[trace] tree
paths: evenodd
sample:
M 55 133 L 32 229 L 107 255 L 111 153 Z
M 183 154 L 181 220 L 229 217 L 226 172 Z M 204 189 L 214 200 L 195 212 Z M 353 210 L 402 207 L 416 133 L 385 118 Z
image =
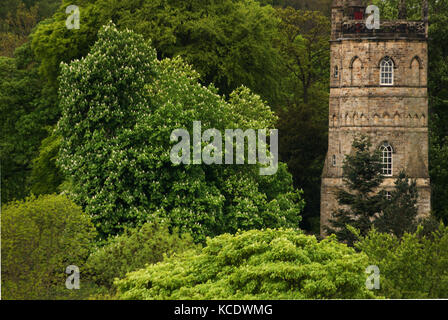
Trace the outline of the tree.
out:
M 378 217 L 375 218 L 374 225 L 379 232 L 390 233 L 401 239 L 405 232 L 411 233 L 416 231 L 418 224 L 418 209 L 417 205 L 418 195 L 416 180 L 410 181 L 408 176 L 402 171 L 395 182 L 395 189 L 390 192 L 390 198 L 385 198 L 383 208 Z
M 327 141 L 328 123 L 328 93 L 329 89 L 328 80 L 329 58 L 330 54 L 329 47 L 330 24 L 329 19 L 318 12 L 296 10 L 289 7 L 285 9 L 278 9 L 277 13 L 281 20 L 277 45 L 282 56 L 282 72 L 279 78 L 283 91 L 281 103 L 276 109 L 279 118 L 278 127 L 280 132 L 279 149 L 280 159 L 288 164 L 288 168 L 293 176 L 295 186 L 303 188 L 306 205 L 303 214 L 304 222 L 301 227 L 314 231 L 317 235 L 319 228 L 320 194 L 320 178 L 328 145 Z
M 145 300 L 184 299 L 264 300 L 269 299 L 339 299 L 372 298 L 374 294 L 365 287 L 366 277 L 364 272 L 367 265 L 367 257 L 362 253 L 356 253 L 355 250 L 337 242 L 334 237 L 318 242 L 314 236 L 308 236 L 296 231 L 287 229 L 268 229 L 261 231 L 253 230 L 232 235 L 226 234 L 207 241 L 207 245 L 199 252 L 191 251 L 166 259 L 161 262 L 128 274 L 124 279 L 115 281 L 119 299 Z
M 385 179 L 381 172 L 381 166 L 380 155 L 378 150 L 372 152 L 370 139 L 366 136 L 359 136 L 354 139 L 352 146 L 352 153 L 346 156 L 343 167 L 343 179 L 347 189 L 340 189 L 337 193 L 337 199 L 340 206 L 344 206 L 333 213 L 333 217 L 329 220 L 330 226 L 326 226 L 326 232 L 336 234 L 339 240 L 346 241 L 351 245 L 357 238 L 347 226 L 358 229 L 361 235 L 364 236 L 370 231 L 374 217 L 381 212 L 384 201 L 384 194 L 377 190 Z
M 300 226 L 306 230 L 312 231 L 316 234 L 319 234 L 320 190 L 321 174 L 328 144 L 327 138 L 328 126 L 327 116 L 323 117 L 319 112 L 323 105 L 329 104 L 324 102 L 323 104 L 314 103 L 306 105 L 301 104 L 295 105 L 288 105 L 278 111 L 279 120 L 277 125 L 279 129 L 279 159 L 287 163 L 289 171 L 293 177 L 294 187 L 303 189 L 306 205 L 302 213 L 303 221 Z
M 18 50 L 19 56 L 14 59 L 0 56 L 0 112 L 2 120 L 0 150 L 2 190 L 1 197 L 2 203 L 15 199 L 21 199 L 29 193 L 29 179 L 31 171 L 32 160 L 37 154 L 40 140 L 46 136 L 45 126 L 51 114 L 46 113 L 40 96 L 42 87 L 37 70 L 33 65 L 29 57 L 24 57 L 30 52 L 25 45 Z
M 2 244 L 2 299 L 52 299 L 57 288 L 63 288 L 67 294 L 65 283 L 67 275 L 64 270 L 70 265 L 77 265 L 83 273 L 84 264 L 90 252 L 90 243 L 95 235 L 95 231 L 88 215 L 84 214 L 79 206 L 72 203 L 66 196 L 54 195 L 46 195 L 38 198 L 32 197 L 28 198 L 23 201 L 12 202 L 2 208 L 1 222 L 2 226 L 1 240 Z
M 381 233 L 374 230 L 365 237 L 361 237 L 360 241 L 355 244 L 356 248 L 368 255 L 370 264 L 378 266 L 380 273 L 380 289 L 374 293 L 392 299 L 435 299 L 448 297 L 448 228 L 441 223 L 438 228 L 428 236 L 423 235 L 423 227 L 419 227 L 416 233 L 405 233 L 401 239 L 392 234 Z
M 47 17 L 55 8 L 55 4 L 60 1 L 55 0 L 32 1 L 9 0 L 6 4 L 2 4 L 2 9 L 0 9 L 0 55 L 3 56 L 13 57 L 14 50 L 19 47 L 27 41 L 28 41 L 28 37 L 33 29 L 42 18 Z
M 370 139 L 366 136 L 355 137 L 352 147 L 355 152 L 345 157 L 343 169 L 344 181 L 348 190 L 341 189 L 337 193 L 338 204 L 343 207 L 333 214 L 333 218 L 329 220 L 331 226 L 326 228 L 327 232 L 336 234 L 340 240 L 347 241 L 351 246 L 356 241 L 357 235 L 365 236 L 374 227 L 380 232 L 391 234 L 400 239 L 406 233 L 415 232 L 419 224 L 427 225 L 425 232 L 429 230 L 435 220 L 433 217 L 423 218 L 418 218 L 418 193 L 416 180 L 411 180 L 404 171 L 400 172 L 395 182 L 395 188 L 388 193 L 380 187 L 384 179 L 380 157 L 378 151 L 370 152 L 371 146 Z
M 199 75 L 179 58 L 156 60 L 156 53 L 142 37 L 128 30 L 119 32 L 113 24 L 100 29 L 97 41 L 86 58 L 62 65 L 60 93 L 62 115 L 58 126 L 62 141 L 59 160 L 62 170 L 72 181 L 74 199 L 90 214 L 102 238 L 122 232 L 124 228 L 140 226 L 153 217 L 160 217 L 171 222 L 172 227 L 178 227 L 191 233 L 197 241 L 204 241 L 205 237 L 245 229 L 272 227 L 298 227 L 303 202 L 299 193 L 293 191 L 292 178 L 281 163 L 276 178 L 259 175 L 259 165 L 174 165 L 170 159 L 170 136 L 175 129 L 186 128 L 190 133 L 194 121 L 201 121 L 202 129 L 214 128 L 222 132 L 232 128 L 249 129 L 272 128 L 276 120 L 275 116 L 259 97 L 243 87 L 232 93 L 228 101 L 219 95 L 213 86 L 205 87 L 198 83 Z
M 278 45 L 283 58 L 282 62 L 288 73 L 291 75 L 292 95 L 299 95 L 303 103 L 307 104 L 309 101 L 310 91 L 316 84 L 328 82 L 330 21 L 318 11 L 300 11 L 289 7 L 285 9 L 277 9 L 277 13 L 281 20 L 280 27 L 280 35 L 278 41 Z M 297 98 L 292 98 L 293 101 L 297 101 Z
M 213 1 L 191 0 L 156 0 L 152 1 L 136 0 L 113 1 L 107 0 L 81 0 L 76 3 L 81 9 L 81 22 L 79 31 L 68 30 L 65 26 L 66 15 L 65 9 L 71 2 L 65 1 L 52 18 L 40 24 L 33 35 L 33 49 L 42 62 L 41 69 L 43 75 L 56 87 L 60 62 L 67 62 L 85 56 L 95 41 L 98 29 L 111 20 L 120 27 L 128 28 L 143 35 L 147 41 L 151 39 L 154 47 L 158 53 L 158 58 L 172 58 L 180 55 L 199 72 L 201 83 L 207 85 L 213 82 L 221 94 L 227 95 L 240 86 L 245 85 L 273 104 L 280 89 L 275 79 L 278 72 L 278 53 L 274 46 L 277 21 L 274 15 L 274 10 L 269 6 L 262 7 L 253 0 L 223 0 Z
M 430 166 L 430 170 L 432 194 L 432 208 L 435 217 L 442 219 L 444 222 L 448 221 L 448 136 L 442 139 L 433 136 L 431 139 L 430 160 L 431 158 Z
M 59 152 L 59 148 L 61 143 L 61 137 L 55 134 L 52 127 L 53 131 L 47 138 L 43 139 L 40 147 L 38 156 L 33 160 L 30 178 L 30 190 L 34 195 L 49 194 L 60 191 L 59 188 L 64 182 L 64 178 L 59 167 L 58 167 L 56 163 Z
M 402 0 L 374 0 L 373 3 L 379 7 L 380 11 L 381 19 L 384 20 L 395 20 L 399 18 L 399 8 L 404 4 L 407 15 L 407 20 L 417 20 L 421 19 L 421 6 L 422 0 L 406 0 L 405 4 Z
M 448 137 L 448 44 L 448 3 L 444 1 L 438 4 L 437 11 L 433 11 L 430 16 L 430 24 L 429 31 L 430 35 L 429 46 L 429 66 L 428 75 L 430 118 L 430 132 L 429 169 L 431 181 L 432 193 L 432 208 L 435 216 L 442 219 L 448 224 L 448 174 L 447 170 L 448 166 L 448 149 L 447 145 Z
M 323 13 L 330 18 L 331 12 L 332 0 L 256 0 L 264 5 L 270 4 L 274 7 L 280 7 L 284 8 L 287 7 L 291 7 L 297 10 L 304 10 L 319 11 Z
M 39 17 L 41 18 L 45 18 L 49 16 L 53 13 L 57 6 L 61 4 L 62 0 L 3 0 L 2 6 L 0 8 L 0 20 L 8 17 L 8 15 L 14 13 L 17 9 L 19 7 L 23 5 L 28 9 L 34 7 L 38 7 Z
M 185 234 L 180 234 L 177 230 L 171 234 L 165 224 L 159 222 L 154 223 L 146 223 L 140 228 L 127 230 L 124 234 L 113 238 L 105 245 L 96 249 L 89 257 L 86 263 L 86 269 L 88 276 L 100 286 L 104 286 L 110 289 L 115 278 L 123 278 L 129 272 L 143 268 L 148 264 L 153 264 L 161 261 L 167 256 L 196 248 L 191 237 Z

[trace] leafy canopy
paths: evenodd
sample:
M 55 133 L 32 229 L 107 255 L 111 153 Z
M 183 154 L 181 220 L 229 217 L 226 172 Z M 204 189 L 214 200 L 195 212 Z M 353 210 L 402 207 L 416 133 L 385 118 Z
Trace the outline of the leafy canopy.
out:
M 1 131 L 0 152 L 2 189 L 1 196 L 2 203 L 17 199 L 21 199 L 30 193 L 29 182 L 32 164 L 32 160 L 38 153 L 39 142 L 46 136 L 45 126 L 52 117 L 51 112 L 47 112 L 41 93 L 42 88 L 37 70 L 30 61 L 32 57 L 29 46 L 25 45 L 17 50 L 18 58 L 0 57 L 0 99 Z
M 206 237 L 239 230 L 269 227 L 297 227 L 300 220 L 299 214 L 304 205 L 299 193 L 293 191 L 291 175 L 287 173 L 285 165 L 280 164 L 277 174 L 271 177 L 259 176 L 259 166 L 191 165 L 172 165 L 170 158 L 171 143 L 169 138 L 173 130 L 183 128 L 191 130 L 193 121 L 202 121 L 202 129 L 215 128 L 221 131 L 234 128 L 249 129 L 273 128 L 276 118 L 260 98 L 243 87 L 231 93 L 228 103 L 213 86 L 205 87 L 198 82 L 199 75 L 179 58 L 157 61 L 155 50 L 140 36 L 131 31 L 119 31 L 113 24 L 100 29 L 98 40 L 85 58 L 62 65 L 60 84 L 60 100 L 62 116 L 58 125 L 62 139 L 59 162 L 63 171 L 72 181 L 74 197 L 91 216 L 102 237 L 119 233 L 126 227 L 140 226 L 150 218 L 159 217 L 170 220 L 173 226 L 191 232 L 196 241 L 204 241 Z
M 448 227 L 441 224 L 438 229 L 431 234 L 423 235 L 424 229 L 420 226 L 416 233 L 407 233 L 400 239 L 393 235 L 379 232 L 374 230 L 354 245 L 369 257 L 369 263 L 379 267 L 381 278 L 380 290 L 374 293 L 393 299 L 405 299 L 448 298 Z
M 86 266 L 88 276 L 97 284 L 101 286 L 111 287 L 115 278 L 122 278 L 129 272 L 145 267 L 146 264 L 152 264 L 163 260 L 165 255 L 170 255 L 194 248 L 196 248 L 190 235 L 182 235 L 177 231 L 170 233 L 166 225 L 157 221 L 156 223 L 146 223 L 142 227 L 128 230 L 122 235 L 112 238 L 105 246 L 97 248 L 89 257 Z
M 269 6 L 263 7 L 253 0 L 224 0 L 210 1 L 194 0 L 190 1 L 178 0 L 123 0 L 119 1 L 101 0 L 80 0 L 75 4 L 80 7 L 81 15 L 80 29 L 75 31 L 65 28 L 65 8 L 72 2 L 65 0 L 53 17 L 40 24 L 33 35 L 32 43 L 36 54 L 42 61 L 41 68 L 42 73 L 56 87 L 60 61 L 67 62 L 85 56 L 97 39 L 97 30 L 111 20 L 120 27 L 130 29 L 141 34 L 147 39 L 152 39 L 159 58 L 172 58 L 180 55 L 199 72 L 201 82 L 207 84 L 214 83 L 221 93 L 227 95 L 241 85 L 245 85 L 272 102 L 278 93 L 279 88 L 275 79 L 278 69 L 278 54 L 274 46 L 277 20 L 274 15 L 274 10 Z
M 81 274 L 84 270 L 84 264 L 89 254 L 91 242 L 95 235 L 95 231 L 88 215 L 84 214 L 79 207 L 69 200 L 66 196 L 56 195 L 48 195 L 37 198 L 33 197 L 27 198 L 23 201 L 12 202 L 2 208 L 1 222 L 2 228 L 1 238 L 2 246 L 2 299 L 52 299 L 52 295 L 57 288 L 65 290 L 66 270 L 67 266 L 74 265 L 79 266 Z
M 253 230 L 232 235 L 226 234 L 207 241 L 207 246 L 199 252 L 191 251 L 166 259 L 162 262 L 128 274 L 124 279 L 115 281 L 118 291 L 117 298 L 145 300 L 162 299 L 298 299 L 372 298 L 374 294 L 365 288 L 366 276 L 364 272 L 367 265 L 367 256 L 362 253 L 355 253 L 354 249 L 337 242 L 334 237 L 318 242 L 314 236 L 308 236 L 296 231 L 288 229 L 273 230 L 272 229 L 260 231 Z

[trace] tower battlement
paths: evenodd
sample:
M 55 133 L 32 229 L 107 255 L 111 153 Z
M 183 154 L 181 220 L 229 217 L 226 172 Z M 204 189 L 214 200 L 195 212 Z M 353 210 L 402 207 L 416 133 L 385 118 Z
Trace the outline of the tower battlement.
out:
M 405 20 L 387 21 L 381 21 L 381 25 L 380 29 L 368 29 L 365 21 L 355 20 L 349 20 L 342 23 L 341 38 L 345 38 L 358 39 L 362 38 L 391 39 L 405 38 L 408 39 L 421 39 L 426 40 L 427 36 L 426 27 L 426 23 L 423 21 L 409 21 Z
M 406 4 L 405 0 L 400 0 L 399 15 L 398 20 L 388 21 L 381 19 L 381 11 L 380 14 L 380 29 L 369 29 L 366 25 L 366 19 L 370 15 L 366 14 L 367 1 L 363 0 L 334 0 L 332 7 L 332 41 L 349 38 L 354 39 L 370 38 L 385 39 L 406 38 L 427 40 L 428 20 L 428 7 L 427 0 L 422 0 L 422 19 L 417 21 L 410 21 L 406 19 L 407 15 Z

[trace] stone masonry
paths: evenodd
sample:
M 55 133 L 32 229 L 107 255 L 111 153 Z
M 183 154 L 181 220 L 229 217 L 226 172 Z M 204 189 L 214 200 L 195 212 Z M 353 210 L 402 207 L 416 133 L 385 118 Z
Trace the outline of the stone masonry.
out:
M 321 194 L 321 232 L 324 236 L 323 226 L 327 224 L 332 214 L 339 207 L 334 192 L 343 187 L 342 172 L 343 161 L 346 154 L 350 154 L 354 136 L 362 133 L 370 136 L 374 148 L 379 148 L 385 141 L 392 146 L 392 176 L 386 178 L 383 187 L 392 190 L 397 175 L 403 168 L 409 176 L 416 179 L 419 193 L 419 214 L 426 215 L 430 210 L 430 182 L 428 170 L 428 117 L 427 72 L 428 61 L 427 44 L 427 14 L 422 21 L 381 21 L 380 30 L 371 30 L 366 27 L 365 4 L 363 0 L 334 0 L 332 8 L 331 67 L 329 114 L 329 146 L 322 177 Z M 385 58 L 393 61 L 393 85 L 380 85 L 380 63 Z

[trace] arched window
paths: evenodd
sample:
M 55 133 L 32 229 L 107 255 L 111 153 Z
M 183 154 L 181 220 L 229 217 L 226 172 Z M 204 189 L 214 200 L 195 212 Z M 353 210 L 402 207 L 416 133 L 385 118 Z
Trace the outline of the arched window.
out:
M 364 81 L 363 64 L 361 60 L 358 56 L 354 56 L 356 57 L 353 57 L 350 64 L 351 76 L 351 85 L 354 86 L 359 86 L 364 85 Z
M 338 66 L 335 66 L 334 69 L 334 78 L 338 78 L 339 76 L 339 70 Z
M 332 158 L 332 165 L 335 166 L 337 165 L 336 155 L 333 155 Z
M 392 60 L 388 57 L 386 57 L 381 61 L 380 66 L 380 85 L 389 85 L 389 86 L 393 85 L 394 81 L 394 64 Z
M 382 174 L 385 176 L 392 176 L 393 158 L 393 149 L 391 145 L 387 142 L 384 142 L 382 146 L 380 148 L 382 164 Z
M 412 59 L 410 66 L 410 75 L 408 79 L 408 83 L 412 86 L 420 86 L 420 79 L 421 73 L 420 75 L 421 65 L 420 57 L 416 56 Z

